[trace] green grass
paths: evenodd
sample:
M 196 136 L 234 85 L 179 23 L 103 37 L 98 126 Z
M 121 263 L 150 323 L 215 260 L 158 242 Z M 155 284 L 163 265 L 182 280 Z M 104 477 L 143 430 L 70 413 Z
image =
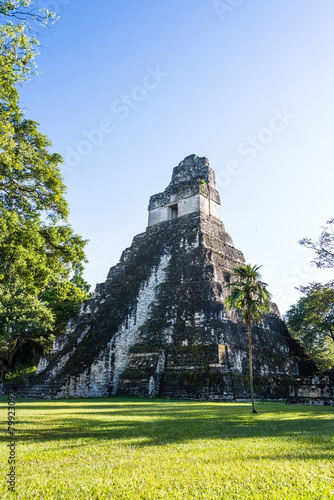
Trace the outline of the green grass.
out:
M 334 407 L 320 407 L 290 406 L 280 403 L 257 402 L 258 415 L 251 414 L 249 403 L 216 403 L 168 400 L 149 400 L 116 397 L 108 399 L 46 401 L 16 400 L 18 438 L 17 449 L 17 480 L 16 493 L 6 492 L 7 457 L 8 453 L 6 426 L 7 403 L 0 403 L 2 419 L 1 456 L 1 499 L 17 498 L 27 500 L 88 499 L 228 499 L 303 499 L 314 500 L 333 499 Z

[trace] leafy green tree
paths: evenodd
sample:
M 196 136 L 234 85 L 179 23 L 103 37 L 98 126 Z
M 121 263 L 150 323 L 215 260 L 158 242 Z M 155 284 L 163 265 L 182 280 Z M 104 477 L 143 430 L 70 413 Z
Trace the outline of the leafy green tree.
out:
M 264 314 L 269 312 L 269 305 L 271 296 L 267 289 L 267 284 L 261 281 L 261 275 L 259 272 L 260 266 L 252 266 L 249 264 L 244 266 L 240 265 L 235 267 L 233 274 L 235 281 L 227 285 L 232 291 L 225 301 L 227 308 L 232 310 L 235 309 L 241 312 L 242 319 L 246 324 L 248 328 L 249 358 L 249 368 L 250 386 L 252 406 L 252 413 L 257 413 L 254 406 L 253 383 L 252 354 L 252 347 L 251 328 L 253 324 L 262 321 Z
M 313 242 L 310 238 L 305 238 L 299 241 L 300 244 L 315 251 L 316 255 L 315 259 L 313 261 L 317 267 L 322 268 L 330 268 L 334 267 L 334 231 L 333 229 L 334 219 L 327 221 L 327 225 L 322 228 L 321 234 L 317 242 Z
M 75 277 L 75 278 L 58 283 L 42 292 L 40 298 L 43 303 L 49 307 L 53 314 L 55 319 L 53 329 L 53 334 L 58 335 L 64 332 L 69 318 L 74 317 L 78 315 L 83 301 L 92 296 L 89 292 L 90 286 L 81 278 Z
M 291 306 L 287 312 L 285 317 L 290 330 L 293 336 L 300 341 L 307 353 L 315 362 L 320 370 L 322 370 L 334 367 L 334 281 L 325 284 L 313 283 L 304 287 L 299 287 L 299 290 L 304 294 L 295 305 Z
M 0 357 L 7 362 L 9 372 L 12 371 L 14 358 L 20 366 L 26 366 L 25 360 L 34 360 L 52 347 L 55 336 L 64 332 L 69 318 L 78 315 L 82 302 L 92 295 L 88 293 L 90 286 L 80 277 L 75 277 L 70 280 L 65 280 L 50 286 L 37 297 L 24 291 L 17 280 L 7 287 L 0 305 Z
M 291 306 L 286 316 L 292 335 L 300 341 L 309 355 L 316 363 L 319 369 L 327 369 L 334 366 L 333 306 L 333 281 L 326 284 L 311 283 L 307 286 L 298 288 L 305 296 L 300 298 L 296 305 Z M 334 267 L 334 218 L 327 221 L 325 226 L 323 226 L 319 239 L 315 242 L 308 238 L 305 238 L 299 241 L 300 244 L 315 251 L 316 256 L 312 262 L 319 268 L 330 268 Z
M 19 349 L 28 343 L 35 343 L 45 347 L 49 346 L 55 336 L 51 334 L 51 330 L 54 323 L 54 316 L 50 309 L 34 296 L 22 292 L 17 282 L 12 284 L 3 295 L 0 310 L 0 329 L 1 333 L 0 340 L 0 348 L 1 358 L 7 361 L 9 372 L 12 368 L 13 359 Z
M 35 74 L 35 58 L 38 52 L 38 41 L 32 31 L 32 22 L 44 25 L 55 20 L 54 15 L 46 10 L 38 11 L 31 0 L 0 1 L 0 236 L 0 330 L 1 336 L 0 355 L 11 365 L 18 351 L 24 346 L 35 343 L 47 349 L 52 341 L 52 327 L 58 334 L 64 326 L 66 315 L 77 311 L 79 300 L 87 298 L 87 291 L 79 285 L 85 259 L 84 248 L 87 242 L 76 234 L 68 223 L 68 205 L 64 197 L 66 189 L 60 172 L 61 156 L 50 151 L 51 143 L 47 137 L 38 130 L 38 123 L 26 118 L 19 105 L 18 86 Z
M 32 23 L 34 22 L 43 26 L 50 25 L 56 20 L 56 15 L 45 9 L 35 9 L 33 0 L 0 0 L 0 93 L 1 117 L 6 119 L 6 113 L 17 107 L 18 94 L 17 87 L 18 84 L 28 79 L 31 75 L 36 73 L 35 59 L 38 54 L 38 47 L 39 43 L 36 37 L 32 31 Z M 1 120 L 3 126 L 6 120 Z
M 58 167 L 62 160 L 59 154 L 50 152 L 51 143 L 46 136 L 39 132 L 37 123 L 25 118 L 19 107 L 17 85 L 29 77 L 33 69 L 33 62 L 36 55 L 38 42 L 30 33 L 29 20 L 37 20 L 43 23 L 53 18 L 52 14 L 46 11 L 40 14 L 33 9 L 31 0 L 17 0 L 15 1 L 0 1 L 0 12 L 7 21 L 0 28 L 0 81 L 1 93 L 0 106 L 2 118 L 0 130 L 0 298 L 6 287 L 6 283 L 11 283 L 14 276 L 19 277 L 21 285 L 30 293 L 37 293 L 44 289 L 47 284 L 56 277 L 66 278 L 73 272 L 81 274 L 85 257 L 83 249 L 86 242 L 79 236 L 74 234 L 67 222 L 68 208 L 64 195 L 66 189 Z M 8 21 L 12 17 L 16 22 Z

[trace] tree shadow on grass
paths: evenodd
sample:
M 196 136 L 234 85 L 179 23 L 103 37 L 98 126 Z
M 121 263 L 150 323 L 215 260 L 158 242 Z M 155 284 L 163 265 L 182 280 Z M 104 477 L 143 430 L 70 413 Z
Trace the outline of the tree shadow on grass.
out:
M 334 459 L 333 439 L 334 435 L 334 409 L 327 407 L 313 407 L 289 406 L 279 403 L 257 403 L 259 414 L 255 415 L 250 413 L 251 409 L 249 403 L 214 403 L 167 400 L 143 400 L 132 398 L 116 398 L 105 400 L 73 400 L 48 402 L 42 401 L 31 402 L 20 400 L 17 406 L 17 420 L 18 440 L 23 443 L 33 442 L 37 444 L 55 442 L 63 448 L 86 446 L 90 442 L 108 441 L 119 446 L 144 447 L 189 443 L 196 440 L 220 440 L 223 446 L 229 440 L 263 438 L 281 439 L 294 445 L 293 455 L 282 451 L 271 459 Z M 23 410 L 29 414 L 24 413 L 24 421 L 18 417 Z M 0 440 L 7 441 L 8 436 L 1 436 Z M 296 450 L 296 443 L 300 443 L 300 450 Z M 50 410 L 55 413 L 53 419 Z

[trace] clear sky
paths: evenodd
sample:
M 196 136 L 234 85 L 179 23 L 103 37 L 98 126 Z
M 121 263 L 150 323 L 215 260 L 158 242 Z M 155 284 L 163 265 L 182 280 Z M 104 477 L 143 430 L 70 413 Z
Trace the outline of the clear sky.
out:
M 92 285 L 105 280 L 109 267 L 117 263 L 123 249 L 131 244 L 133 236 L 144 231 L 147 225 L 147 208 L 150 195 L 163 191 L 169 182 L 173 167 L 190 154 L 208 157 L 215 172 L 222 203 L 222 219 L 237 248 L 243 251 L 248 263 L 262 265 L 262 273 L 282 313 L 300 296 L 293 287 L 313 281 L 325 281 L 332 277 L 333 271 L 317 270 L 309 265 L 314 253 L 297 244 L 302 237 L 317 237 L 326 221 L 333 217 L 334 73 L 333 59 L 334 37 L 334 3 L 329 0 L 158 0 L 94 0 L 37 0 L 37 5 L 57 11 L 60 18 L 51 30 L 45 28 L 40 36 L 41 48 L 38 64 L 41 75 L 21 89 L 21 102 L 27 116 L 39 122 L 40 128 L 53 141 L 53 150 L 63 155 L 65 162 L 63 172 L 71 212 L 70 221 L 75 231 L 90 240 L 87 250 L 88 260 L 85 277 Z

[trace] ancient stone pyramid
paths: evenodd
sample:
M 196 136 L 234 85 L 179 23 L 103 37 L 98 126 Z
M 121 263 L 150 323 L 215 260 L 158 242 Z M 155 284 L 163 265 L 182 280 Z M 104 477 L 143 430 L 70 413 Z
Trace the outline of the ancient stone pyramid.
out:
M 94 298 L 83 303 L 79 317 L 70 320 L 65 334 L 57 337 L 51 353 L 41 358 L 37 373 L 29 378 L 19 392 L 20 396 L 59 397 L 98 397 L 122 394 L 150 397 L 158 395 L 189 398 L 230 399 L 249 397 L 248 380 L 248 351 L 247 330 L 237 315 L 228 313 L 224 307 L 224 301 L 229 291 L 224 287 L 229 282 L 235 265 L 246 263 L 243 254 L 236 249 L 220 218 L 220 197 L 215 185 L 215 176 L 207 159 L 191 155 L 174 168 L 171 182 L 164 192 L 150 198 L 148 227 L 145 232 L 134 237 L 131 247 L 124 251 L 118 264 L 111 268 L 105 282 L 97 286 Z M 275 304 L 271 304 L 271 312 L 260 326 L 253 328 L 253 353 L 255 396 L 272 398 L 283 397 L 287 394 L 289 378 L 312 373 L 315 367 L 290 335 Z

